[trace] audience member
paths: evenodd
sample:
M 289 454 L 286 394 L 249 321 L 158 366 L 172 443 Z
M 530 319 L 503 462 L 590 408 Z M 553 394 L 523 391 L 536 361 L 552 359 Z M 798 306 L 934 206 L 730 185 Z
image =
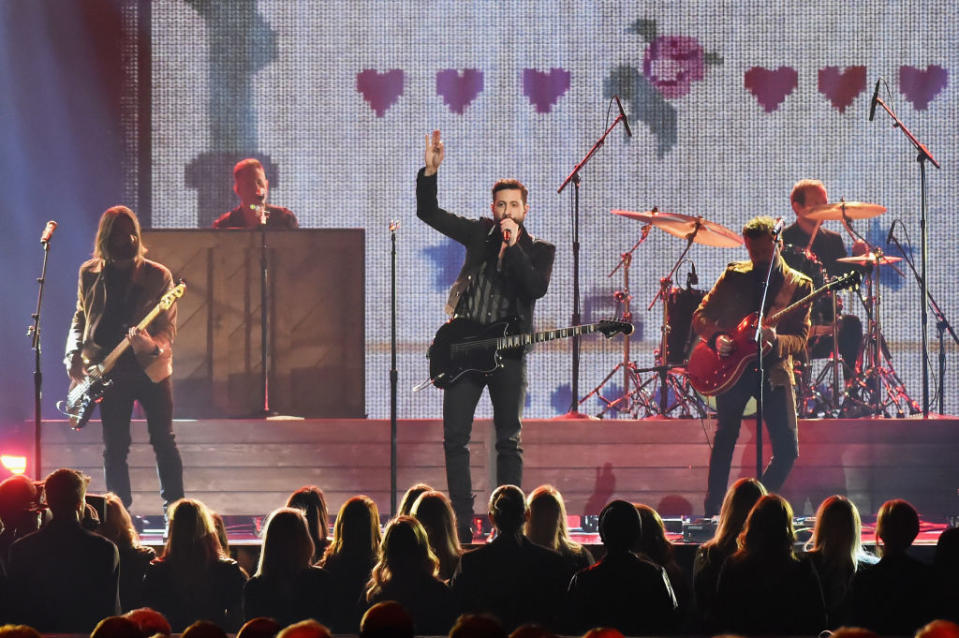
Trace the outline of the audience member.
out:
M 237 633 L 235 638 L 272 638 L 284 627 L 272 618 L 258 617 L 247 620 Z
M 32 480 L 22 475 L 14 475 L 4 480 L 0 485 L 0 533 L 0 576 L 4 573 L 9 548 L 16 540 L 39 529 L 39 513 L 42 507 L 39 501 L 40 491 Z
M 311 563 L 316 564 L 320 562 L 329 544 L 328 534 L 329 528 L 329 513 L 323 492 L 318 487 L 311 485 L 301 487 L 290 495 L 286 506 L 302 510 L 305 515 L 309 532 L 314 545 L 314 555 Z
M 937 606 L 938 610 L 936 617 L 942 619 L 959 622 L 959 567 L 959 528 L 954 527 L 945 530 L 940 536 L 937 543 L 934 561 L 934 569 L 936 577 L 936 588 L 939 594 Z
M 332 615 L 329 605 L 333 586 L 332 578 L 326 570 L 311 565 L 314 549 L 305 518 L 301 510 L 293 508 L 284 508 L 274 511 L 267 519 L 257 572 L 245 585 L 243 591 L 243 618 L 272 617 L 284 626 L 310 617 L 327 623 Z
M 586 548 L 572 540 L 569 533 L 565 503 L 559 491 L 551 485 L 542 485 L 532 491 L 527 500 L 529 515 L 525 525 L 525 534 L 532 542 L 558 552 L 566 561 L 570 577 L 578 571 L 588 567 L 594 562 L 593 557 Z
M 131 518 L 119 497 L 112 493 L 107 493 L 105 497 L 106 517 L 97 528 L 96 532 L 113 542 L 118 548 L 120 561 L 119 592 L 121 608 L 124 612 L 140 607 L 142 596 L 142 583 L 147 568 L 156 555 L 152 548 L 142 545 Z
M 146 638 L 157 635 L 166 636 L 170 636 L 172 632 L 172 628 L 166 618 L 160 613 L 150 608 L 142 607 L 126 612 L 124 615 L 136 623 L 140 629 L 141 637 Z
M 820 633 L 820 638 L 880 638 L 876 633 L 864 628 L 847 626 L 842 626 L 830 632 L 827 630 Z
M 885 502 L 878 512 L 875 532 L 882 556 L 878 563 L 858 571 L 853 579 L 850 591 L 852 623 L 872 630 L 882 635 L 907 635 L 933 619 L 934 608 L 933 573 L 927 565 L 908 555 L 907 551 L 919 532 L 918 512 L 905 500 L 897 499 Z
M 417 633 L 431 635 L 446 635 L 456 618 L 454 597 L 447 585 L 437 577 L 439 561 L 430 548 L 425 530 L 418 520 L 411 516 L 397 516 L 386 526 L 380 550 L 380 558 L 373 570 L 366 597 L 369 604 L 390 600 L 399 602 L 413 617 Z
M 21 625 L 8 624 L 0 626 L 0 638 L 44 638 L 38 631 L 31 627 L 26 625 Z
M 523 535 L 522 530 L 528 515 L 524 493 L 515 485 L 504 485 L 496 488 L 489 500 L 488 515 L 497 533 L 493 540 L 463 555 L 459 568 L 452 578 L 452 585 L 463 611 L 471 613 L 487 613 L 496 617 L 507 632 L 526 622 L 537 622 L 551 628 L 556 626 L 563 599 L 563 592 L 568 581 L 566 564 L 558 553 L 533 543 Z
M 360 623 L 359 638 L 414 638 L 416 633 L 413 618 L 410 614 L 398 601 L 383 601 L 372 605 L 364 614 Z
M 213 622 L 206 620 L 197 620 L 184 630 L 181 638 L 227 638 L 226 633 L 220 626 Z
M 407 490 L 401 500 L 398 508 L 397 515 L 411 515 L 413 506 L 420 495 L 426 492 L 434 491 L 432 487 L 424 483 L 416 483 Z
M 211 510 L 210 515 L 213 522 L 215 533 L 223 555 L 229 557 L 231 556 L 228 535 L 224 518 L 217 512 Z
M 915 633 L 915 638 L 959 638 L 959 625 L 948 620 L 941 619 L 932 621 L 921 628 Z
M 786 635 L 815 634 L 826 626 L 826 615 L 822 592 L 818 577 L 810 561 L 797 558 L 794 551 L 795 535 L 792 522 L 793 512 L 788 502 L 777 494 L 767 494 L 761 498 L 751 510 L 740 538 L 738 551 L 728 558 L 720 571 L 716 594 L 716 611 L 720 630 L 752 635 Z
M 119 561 L 117 548 L 112 542 L 83 528 L 80 523 L 85 511 L 85 494 L 89 478 L 72 469 L 58 469 L 49 475 L 44 482 L 46 501 L 53 517 L 47 525 L 35 532 L 19 539 L 10 547 L 8 559 L 8 593 L 10 618 L 47 633 L 85 633 L 91 631 L 101 619 L 120 613 L 118 593 Z
M 101 620 L 90 634 L 90 638 L 142 638 L 142 633 L 140 628 L 136 622 L 125 616 L 110 616 Z
M 677 602 L 665 569 L 644 558 L 637 556 L 632 550 L 638 544 L 643 532 L 641 518 L 634 505 L 622 500 L 614 500 L 605 506 L 600 514 L 599 533 L 607 554 L 592 566 L 575 574 L 569 584 L 569 631 L 580 632 L 596 626 L 615 628 L 629 635 L 669 634 L 678 628 Z
M 332 575 L 335 586 L 330 602 L 335 614 L 329 626 L 337 633 L 357 633 L 362 609 L 360 604 L 373 567 L 377 563 L 381 538 L 379 515 L 375 502 L 366 495 L 350 497 L 341 507 L 334 524 L 333 539 L 324 555 L 322 566 Z
M 463 614 L 457 620 L 449 634 L 449 638 L 506 638 L 507 634 L 500 623 L 498 619 L 486 614 Z
M 333 638 L 332 634 L 328 628 L 315 620 L 306 620 L 290 625 L 283 629 L 277 634 L 277 638 Z
M 613 628 L 600 627 L 602 628 L 594 628 L 586 632 L 583 636 L 583 638 L 625 638 L 623 633 Z
M 853 576 L 860 567 L 869 563 L 861 547 L 861 520 L 857 509 L 853 503 L 843 496 L 835 495 L 824 500 L 817 510 L 813 535 L 810 541 L 811 548 L 806 554 L 813 564 L 819 576 L 827 612 L 827 627 L 838 627 L 849 617 L 848 592 Z
M 714 628 L 715 614 L 714 603 L 719 572 L 726 559 L 737 550 L 737 541 L 751 509 L 760 498 L 766 494 L 766 488 L 755 478 L 740 478 L 727 490 L 721 508 L 716 530 L 713 538 L 701 544 L 695 554 L 693 573 L 694 596 L 700 628 L 710 631 Z
M 456 517 L 449 499 L 444 493 L 436 491 L 429 491 L 421 494 L 413 505 L 412 514 L 424 527 L 432 550 L 439 560 L 439 579 L 449 582 L 458 565 L 463 551 L 458 540 Z
M 640 516 L 642 532 L 640 539 L 634 550 L 640 556 L 649 560 L 665 569 L 678 604 L 678 612 L 680 619 L 685 620 L 689 614 L 692 596 L 690 580 L 687 575 L 674 558 L 674 547 L 667 537 L 664 523 L 658 512 L 650 506 L 643 504 L 634 504 Z
M 181 631 L 198 619 L 209 620 L 232 632 L 240 627 L 242 594 L 246 576 L 235 561 L 225 556 L 218 540 L 210 511 L 199 500 L 181 499 L 170 507 L 169 537 L 162 553 L 148 568 L 144 580 L 144 603 L 164 614 L 175 631 Z
M 544 627 L 534 623 L 527 623 L 519 627 L 510 634 L 508 638 L 557 638 L 556 634 L 555 634 Z

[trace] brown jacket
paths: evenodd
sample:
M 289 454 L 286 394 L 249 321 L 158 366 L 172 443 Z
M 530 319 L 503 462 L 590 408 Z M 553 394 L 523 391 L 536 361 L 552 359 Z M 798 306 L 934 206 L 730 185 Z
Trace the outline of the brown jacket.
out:
M 729 264 L 712 289 L 703 299 L 693 316 L 693 328 L 711 344 L 720 333 L 732 333 L 743 318 L 757 310 L 753 305 L 753 263 L 747 260 Z M 770 384 L 775 386 L 795 383 L 793 375 L 793 356 L 803 353 L 810 327 L 809 303 L 783 316 L 776 326 L 777 338 L 774 349 L 765 358 Z M 802 273 L 789 267 L 781 257 L 777 257 L 783 272 L 783 278 L 780 284 L 772 287 L 767 298 L 767 318 L 788 305 L 812 293 L 812 281 Z
M 82 264 L 79 271 L 76 309 L 68 335 L 65 352 L 65 364 L 69 370 L 74 357 L 80 355 L 92 363 L 96 363 L 109 353 L 102 352 L 92 339 L 106 306 L 106 285 L 103 275 L 103 262 L 98 259 L 91 259 Z M 145 353 L 136 356 L 138 363 L 153 382 L 158 382 L 172 375 L 172 346 L 176 332 L 176 304 L 162 312 L 152 321 L 147 330 L 160 349 L 159 355 Z M 173 286 L 172 274 L 165 266 L 147 259 L 138 259 L 131 274 L 131 284 L 138 289 L 132 298 L 136 306 L 131 316 L 143 318 Z

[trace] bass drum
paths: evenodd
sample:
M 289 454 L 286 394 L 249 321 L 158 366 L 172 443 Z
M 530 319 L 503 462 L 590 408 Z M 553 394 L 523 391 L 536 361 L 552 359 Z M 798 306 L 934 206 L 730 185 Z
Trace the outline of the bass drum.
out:
M 668 294 L 667 305 L 667 311 L 669 326 L 666 343 L 666 364 L 670 366 L 685 366 L 696 342 L 696 338 L 692 325 L 692 316 L 705 295 L 704 291 L 692 288 L 682 289 L 674 286 Z

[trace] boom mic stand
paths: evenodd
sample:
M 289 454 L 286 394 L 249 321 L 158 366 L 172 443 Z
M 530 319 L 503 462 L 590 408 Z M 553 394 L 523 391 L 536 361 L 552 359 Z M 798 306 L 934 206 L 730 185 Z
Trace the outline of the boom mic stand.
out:
M 878 95 L 878 83 L 877 93 L 874 99 L 874 104 L 881 105 L 892 119 L 894 128 L 899 128 L 918 152 L 917 161 L 919 165 L 920 197 L 921 261 L 921 274 L 919 278 L 921 297 L 920 305 L 921 321 L 922 377 L 923 402 L 922 409 L 924 418 L 928 418 L 929 412 L 929 386 L 928 371 L 929 365 L 927 335 L 928 316 L 927 311 L 928 300 L 927 279 L 927 209 L 925 161 L 931 162 L 935 168 L 940 169 L 940 165 L 933 157 L 925 145 L 920 142 Z
M 572 242 L 573 264 L 573 310 L 571 326 L 575 327 L 580 325 L 579 238 L 579 199 L 581 178 L 579 174 L 593 156 L 604 143 L 607 137 L 620 121 L 625 121 L 625 115 L 621 112 L 610 125 L 558 188 L 556 193 L 561 193 L 570 182 L 574 184 L 573 207 L 573 233 Z M 578 411 L 579 398 L 578 400 L 579 362 L 580 356 L 579 335 L 575 335 L 572 339 L 572 358 L 571 401 L 570 408 L 563 418 L 589 418 Z
M 763 323 L 766 312 L 766 303 L 772 271 L 780 253 L 779 246 L 780 230 L 774 234 L 774 248 L 767 271 L 764 283 L 762 299 L 760 303 L 754 339 L 757 347 L 758 385 L 756 412 L 756 480 L 761 480 L 763 472 L 763 423 L 765 376 L 765 370 L 763 358 Z
M 396 289 L 396 232 L 399 227 L 399 220 L 391 220 L 389 227 L 391 246 L 391 295 L 390 299 L 391 317 L 391 358 L 390 381 L 390 490 L 391 517 L 397 514 L 397 402 L 398 394 L 397 385 L 398 381 L 397 362 L 397 335 L 396 328 L 397 324 Z

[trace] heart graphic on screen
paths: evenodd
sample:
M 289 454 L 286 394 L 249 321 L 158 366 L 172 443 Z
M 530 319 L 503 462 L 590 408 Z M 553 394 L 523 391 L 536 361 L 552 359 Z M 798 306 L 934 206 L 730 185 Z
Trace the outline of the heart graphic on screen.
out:
M 570 72 L 561 68 L 553 68 L 548 72 L 544 72 L 533 69 L 523 69 L 522 76 L 523 91 L 535 108 L 537 113 L 549 113 L 562 95 L 569 89 L 571 76 Z
M 377 117 L 383 117 L 388 109 L 395 103 L 403 92 L 405 76 L 403 70 L 395 69 L 382 73 L 372 69 L 366 69 L 356 74 L 356 88 L 362 95 L 365 101 L 370 104 Z
M 834 108 L 842 113 L 866 87 L 866 66 L 855 66 L 847 67 L 845 71 L 840 72 L 838 67 L 831 66 L 820 69 L 818 73 L 818 90 L 829 99 Z
M 798 85 L 798 72 L 790 67 L 780 67 L 774 70 L 758 67 L 752 67 L 744 73 L 744 85 L 747 90 L 754 95 L 767 114 L 775 111 L 788 95 L 792 93 Z
M 925 110 L 930 102 L 948 85 L 948 70 L 936 65 L 930 65 L 924 70 L 909 66 L 901 66 L 899 72 L 900 90 L 918 111 Z
M 478 69 L 464 69 L 461 73 L 454 69 L 445 69 L 437 72 L 436 77 L 436 90 L 451 111 L 458 114 L 463 114 L 465 110 L 483 90 L 483 72 Z

